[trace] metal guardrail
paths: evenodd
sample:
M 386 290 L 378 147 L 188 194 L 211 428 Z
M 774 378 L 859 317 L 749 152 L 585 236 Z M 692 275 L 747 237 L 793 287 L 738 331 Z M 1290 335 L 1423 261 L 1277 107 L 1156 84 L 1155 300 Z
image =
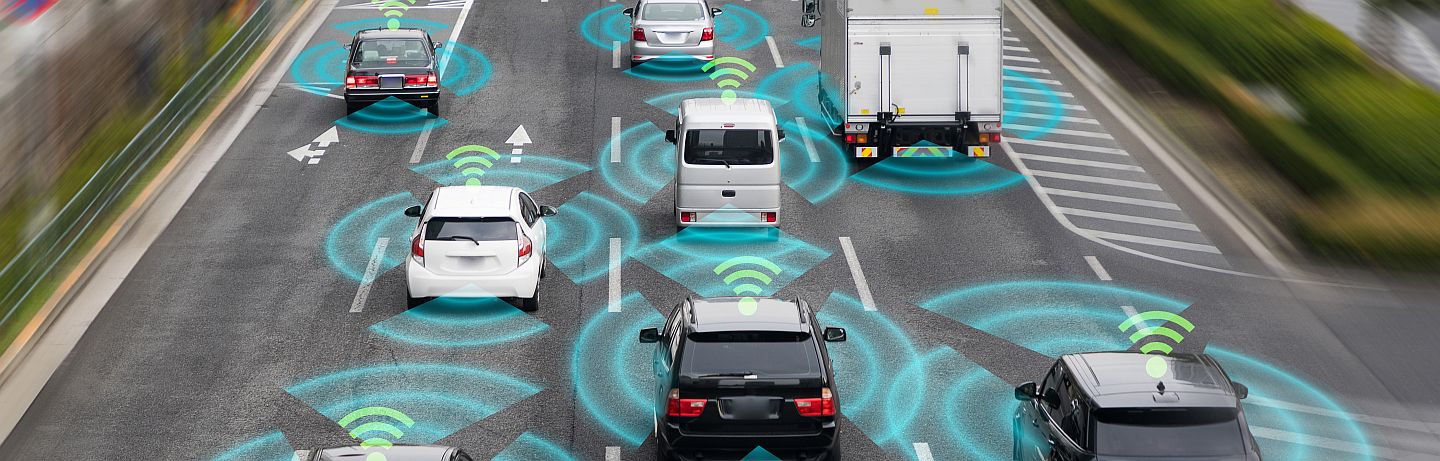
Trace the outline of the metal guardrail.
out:
M 7 324 L 75 247 L 129 190 L 158 156 L 168 148 L 197 112 L 224 83 L 275 22 L 273 0 L 263 0 L 251 15 L 220 49 L 203 64 L 125 146 L 105 161 L 83 186 L 56 214 L 0 271 L 0 307 L 5 310 L 0 325 Z

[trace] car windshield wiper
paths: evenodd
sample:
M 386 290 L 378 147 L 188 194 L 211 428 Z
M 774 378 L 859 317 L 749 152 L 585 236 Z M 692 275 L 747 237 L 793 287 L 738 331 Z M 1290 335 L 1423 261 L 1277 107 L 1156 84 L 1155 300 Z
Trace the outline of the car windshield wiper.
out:
M 697 379 L 714 378 L 737 377 L 743 378 L 753 376 L 758 376 L 759 373 L 747 371 L 745 372 L 737 372 L 719 373 L 707 374 L 696 376 Z
M 731 168 L 731 164 L 727 161 L 723 159 L 703 158 L 697 160 L 711 165 L 716 164 L 721 164 L 727 167 L 727 168 Z

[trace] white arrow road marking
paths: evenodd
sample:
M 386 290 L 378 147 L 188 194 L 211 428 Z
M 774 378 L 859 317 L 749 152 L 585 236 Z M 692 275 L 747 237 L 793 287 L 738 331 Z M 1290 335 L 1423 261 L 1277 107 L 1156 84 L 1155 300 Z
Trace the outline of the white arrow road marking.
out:
M 338 129 L 337 127 L 332 126 L 331 128 L 313 140 L 312 143 L 318 144 L 322 148 L 327 148 L 332 144 L 339 142 Z
M 286 154 L 299 161 L 304 162 L 309 158 L 309 164 L 314 164 L 319 162 L 319 156 L 324 155 L 324 150 L 311 150 L 310 145 L 306 145 L 290 151 Z
M 532 143 L 532 141 L 523 125 L 520 125 L 505 142 L 506 144 L 510 144 L 514 146 L 521 146 Z

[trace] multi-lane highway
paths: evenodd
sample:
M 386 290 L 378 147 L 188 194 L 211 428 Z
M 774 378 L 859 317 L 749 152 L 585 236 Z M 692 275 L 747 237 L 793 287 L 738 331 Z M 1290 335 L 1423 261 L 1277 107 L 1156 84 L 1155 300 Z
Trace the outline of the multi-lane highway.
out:
M 1171 310 L 1196 323 L 1180 349 L 1209 352 L 1252 391 L 1245 410 L 1268 460 L 1440 460 L 1440 313 L 1431 287 L 1371 274 L 1280 270 L 1167 152 L 1122 105 L 1070 70 L 1084 59 L 1007 12 L 1005 62 L 1007 141 L 993 159 L 853 162 L 825 132 L 813 99 L 819 31 L 799 27 L 799 1 L 730 1 L 716 27 L 721 55 L 742 57 L 757 66 L 741 93 L 771 99 L 791 138 L 781 144 L 786 184 L 780 233 L 721 242 L 677 236 L 671 219 L 673 163 L 663 136 L 681 99 L 719 94 L 699 70 L 646 66 L 630 70 L 615 47 L 628 33 L 621 3 L 592 0 L 420 0 L 402 19 L 447 44 L 441 78 L 446 98 L 440 119 L 383 103 L 346 118 L 341 93 L 343 45 L 360 28 L 382 24 L 368 0 L 319 0 L 242 100 L 258 102 L 252 119 L 236 119 L 237 136 L 130 272 L 101 276 L 124 279 L 0 447 L 0 459 L 288 459 L 295 450 L 354 443 L 336 421 L 353 409 L 376 405 L 399 409 L 416 421 L 397 442 L 461 445 L 478 459 L 652 459 L 649 353 L 634 338 L 686 295 L 725 295 L 729 289 L 712 268 L 737 254 L 764 257 L 782 269 L 769 289 L 819 306 L 821 321 L 848 329 L 850 341 L 831 345 L 838 377 L 844 453 L 849 459 L 1008 460 L 1014 385 L 1039 378 L 1058 354 L 1132 347 L 1117 325 L 1132 311 Z M 499 305 L 428 305 L 406 312 L 403 270 L 412 221 L 401 213 L 437 186 L 466 182 L 445 155 L 464 145 L 487 145 L 504 155 L 483 177 L 487 184 L 521 185 L 560 214 L 550 219 L 549 270 L 534 314 Z

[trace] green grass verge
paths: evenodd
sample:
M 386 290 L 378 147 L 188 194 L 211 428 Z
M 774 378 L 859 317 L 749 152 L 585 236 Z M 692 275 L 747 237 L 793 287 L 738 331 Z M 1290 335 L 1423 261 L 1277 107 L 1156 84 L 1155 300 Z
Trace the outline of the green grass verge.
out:
M 1151 0 L 1059 0 L 1079 23 L 1096 36 L 1126 51 L 1133 59 L 1172 86 L 1214 102 L 1260 153 L 1292 182 L 1316 201 L 1318 211 L 1296 212 L 1296 235 L 1320 253 L 1338 259 L 1364 261 L 1405 268 L 1428 267 L 1440 262 L 1440 246 L 1440 232 L 1416 232 L 1413 223 L 1436 217 L 1436 213 L 1419 213 L 1440 198 L 1440 135 L 1434 124 L 1440 117 L 1440 95 L 1374 63 L 1362 50 L 1332 26 L 1288 3 L 1257 0 L 1157 1 Z M 1278 90 L 1299 115 L 1292 119 L 1263 103 L 1249 91 L 1257 86 Z M 1385 209 L 1378 213 L 1357 213 L 1359 209 Z

